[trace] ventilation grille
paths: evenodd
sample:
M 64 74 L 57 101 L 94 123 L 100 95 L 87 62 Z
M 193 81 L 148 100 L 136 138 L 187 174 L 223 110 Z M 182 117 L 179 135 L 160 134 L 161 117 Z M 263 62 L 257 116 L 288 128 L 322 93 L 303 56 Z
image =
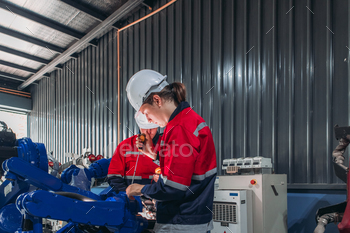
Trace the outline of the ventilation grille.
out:
M 237 166 L 228 166 L 226 172 L 230 174 L 233 173 L 238 173 L 239 167 Z
M 213 220 L 219 222 L 224 222 L 237 224 L 237 206 L 236 204 L 228 203 L 213 203 L 213 211 L 214 215 L 213 216 Z

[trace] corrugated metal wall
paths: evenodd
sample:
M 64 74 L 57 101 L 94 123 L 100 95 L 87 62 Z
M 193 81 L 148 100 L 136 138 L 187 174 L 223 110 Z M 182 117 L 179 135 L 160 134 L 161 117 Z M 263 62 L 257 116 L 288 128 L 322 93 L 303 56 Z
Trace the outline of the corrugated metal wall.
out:
M 71 152 L 81 154 L 83 148 L 91 148 L 93 154 L 101 154 L 107 157 L 111 157 L 117 144 L 117 56 L 116 37 L 115 39 L 112 31 L 101 39 L 98 47 L 89 47 L 80 53 L 79 59 L 73 59 L 66 63 L 62 69 L 52 73 L 50 78 L 41 80 L 39 86 L 32 91 L 33 95 L 33 110 L 30 115 L 31 133 L 32 140 L 45 143 L 48 150 L 53 151 L 55 156 L 62 162 L 66 162 L 67 158 L 63 155 L 67 152 Z
M 128 79 L 139 69 L 150 68 L 168 75 L 169 82 L 182 81 L 188 89 L 188 100 L 193 109 L 205 119 L 212 130 L 218 155 L 218 167 L 221 167 L 222 160 L 226 158 L 256 156 L 272 157 L 276 173 L 287 173 L 290 184 L 325 184 L 323 188 L 336 187 L 328 184 L 339 183 L 331 165 L 331 153 L 336 144 L 332 128 L 335 124 L 350 125 L 349 102 L 350 83 L 348 79 L 349 39 L 348 0 L 296 0 L 292 1 L 264 0 L 179 0 L 166 9 L 140 23 L 120 32 L 121 115 L 120 130 L 122 140 L 138 132 L 133 117 L 134 112 L 126 97 L 125 89 Z M 68 151 L 80 153 L 83 147 L 90 146 L 93 152 L 111 156 L 117 141 L 117 45 L 114 31 L 101 38 L 98 48 L 90 47 L 83 51 L 78 59 L 69 61 L 61 71 L 54 73 L 50 79 L 43 80 L 33 93 L 34 109 L 31 115 L 31 135 L 34 140 L 43 142 L 59 156 Z M 133 15 L 132 22 L 148 14 L 146 8 Z M 160 0 L 155 8 L 164 5 L 168 0 Z

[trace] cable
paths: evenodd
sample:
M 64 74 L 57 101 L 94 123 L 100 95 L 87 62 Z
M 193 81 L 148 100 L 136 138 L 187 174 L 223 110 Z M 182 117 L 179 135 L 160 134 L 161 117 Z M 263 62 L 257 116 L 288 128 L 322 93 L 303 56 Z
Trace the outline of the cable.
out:
M 135 176 L 138 163 L 140 152 L 138 154 L 137 160 L 135 166 L 134 172 L 131 184 L 135 183 L 134 182 L 134 178 Z

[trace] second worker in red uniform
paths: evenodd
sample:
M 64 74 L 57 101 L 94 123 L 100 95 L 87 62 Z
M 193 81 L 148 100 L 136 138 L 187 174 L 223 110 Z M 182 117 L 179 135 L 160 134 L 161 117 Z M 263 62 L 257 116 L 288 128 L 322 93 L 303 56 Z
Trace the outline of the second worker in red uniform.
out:
M 156 169 L 159 168 L 159 163 L 153 161 L 152 159 L 140 152 L 136 146 L 136 139 L 138 136 L 137 134 L 122 141 L 117 147 L 114 153 L 109 166 L 107 180 L 110 186 L 117 192 L 121 191 L 125 191 L 128 186 L 133 183 L 144 184 L 149 184 L 156 181 L 153 181 L 153 179 Z M 144 116 L 139 116 L 135 118 L 141 132 L 147 134 L 155 145 L 159 142 L 160 136 L 157 131 L 158 125 L 148 123 L 143 120 L 140 120 L 140 117 L 143 118 Z

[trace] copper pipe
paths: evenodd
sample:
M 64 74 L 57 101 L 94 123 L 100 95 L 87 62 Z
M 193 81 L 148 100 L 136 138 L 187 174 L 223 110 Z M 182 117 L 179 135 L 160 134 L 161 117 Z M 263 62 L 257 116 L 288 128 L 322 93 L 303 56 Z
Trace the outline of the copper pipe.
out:
M 30 98 L 30 96 L 21 94 L 8 91 L 1 90 L 0 92 L 5 93 L 11 94 L 24 97 Z
M 152 12 L 149 14 L 139 19 L 134 22 L 133 22 L 118 30 L 118 32 L 125 30 L 125 29 L 130 27 L 146 19 L 162 10 L 172 4 L 178 0 L 173 0 L 169 2 L 153 12 Z
M 143 17 L 129 24 L 122 28 L 117 31 L 117 53 L 118 53 L 117 57 L 118 63 L 117 67 L 118 71 L 118 128 L 117 126 L 118 130 L 117 136 L 118 144 L 120 143 L 120 101 L 120 46 L 119 42 L 120 38 L 119 35 L 120 31 L 122 31 L 144 20 L 148 18 L 162 10 L 177 1 L 178 0 L 172 0 L 158 9 Z
M 10 91 L 21 94 L 25 94 L 30 95 L 30 93 L 17 90 L 10 89 L 2 87 L 0 87 L 0 90 L 5 90 Z
M 19 93 L 18 93 L 9 89 L 6 90 L 5 88 L 0 88 L 0 92 L 5 93 L 11 94 L 24 97 L 31 98 L 31 95 L 28 93 L 26 93 L 22 92 L 25 94 Z

